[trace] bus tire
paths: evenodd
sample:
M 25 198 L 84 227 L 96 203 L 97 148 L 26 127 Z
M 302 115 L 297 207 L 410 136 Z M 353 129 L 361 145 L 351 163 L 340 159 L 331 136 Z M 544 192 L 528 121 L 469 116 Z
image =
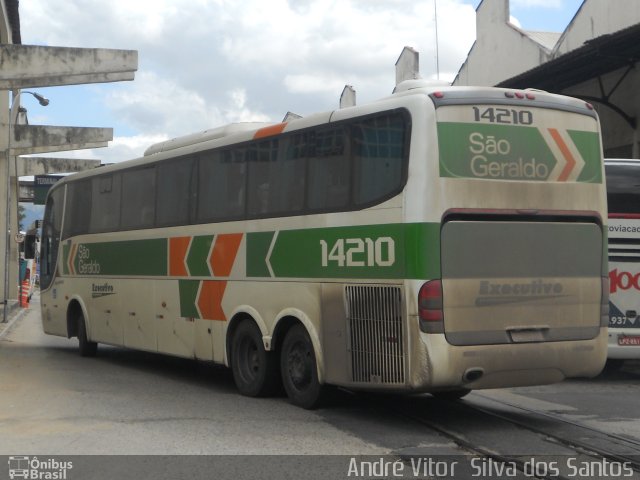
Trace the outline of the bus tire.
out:
M 283 385 L 291 403 L 306 409 L 318 408 L 324 399 L 326 388 L 320 384 L 318 378 L 315 352 L 310 338 L 305 328 L 300 324 L 296 324 L 286 334 L 282 347 L 280 359 L 280 366 Z
M 614 359 L 608 358 L 603 369 L 603 372 L 616 372 L 620 370 L 621 370 L 624 365 L 624 359 Z
M 462 398 L 471 392 L 471 389 L 459 388 L 461 389 L 448 390 L 446 391 L 432 392 L 433 396 L 438 399 L 448 401 L 453 401 L 458 400 Z
M 272 395 L 277 389 L 279 385 L 277 358 L 273 352 L 267 352 L 264 348 L 261 332 L 255 323 L 249 320 L 243 320 L 232 335 L 231 365 L 234 381 L 240 393 L 245 396 L 256 397 Z
M 98 344 L 95 342 L 88 340 L 86 328 L 86 322 L 83 314 L 80 312 L 77 318 L 77 332 L 79 352 L 82 357 L 92 357 L 96 356 Z

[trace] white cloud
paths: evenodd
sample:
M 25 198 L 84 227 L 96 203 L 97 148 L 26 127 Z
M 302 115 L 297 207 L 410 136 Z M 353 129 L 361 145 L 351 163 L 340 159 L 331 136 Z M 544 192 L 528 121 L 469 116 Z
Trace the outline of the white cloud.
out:
M 116 121 L 138 138 L 173 137 L 236 121 L 279 121 L 288 110 L 303 114 L 335 108 L 344 84 L 353 84 L 358 93 L 358 103 L 364 103 L 389 94 L 394 86 L 394 64 L 404 46 L 411 46 L 421 53 L 421 73 L 424 78 L 435 77 L 435 29 L 433 0 L 246 0 L 240 2 L 233 0 L 68 0 L 61 2 L 32 0 L 21 3 L 21 32 L 24 43 L 72 46 L 135 49 L 139 51 L 139 67 L 135 81 L 114 89 L 94 90 L 104 96 L 105 107 Z M 475 11 L 468 0 L 438 0 L 439 64 L 442 78 L 453 79 L 475 38 Z M 125 148 L 114 140 L 111 148 Z M 94 124 L 89 117 L 85 125 Z
M 512 15 L 510 15 L 509 22 L 513 25 L 519 28 L 522 28 L 521 22 L 515 17 Z

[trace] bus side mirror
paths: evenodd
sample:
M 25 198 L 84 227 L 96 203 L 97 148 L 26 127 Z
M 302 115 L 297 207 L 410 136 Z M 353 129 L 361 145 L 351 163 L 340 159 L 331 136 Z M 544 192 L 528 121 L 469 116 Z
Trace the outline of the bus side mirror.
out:
M 34 259 L 36 255 L 36 246 L 37 236 L 34 234 L 26 234 L 24 242 L 24 259 Z

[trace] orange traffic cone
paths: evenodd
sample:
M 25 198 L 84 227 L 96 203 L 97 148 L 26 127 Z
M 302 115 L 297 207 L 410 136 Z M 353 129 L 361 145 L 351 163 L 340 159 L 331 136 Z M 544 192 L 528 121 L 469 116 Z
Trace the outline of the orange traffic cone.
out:
M 20 298 L 20 306 L 24 308 L 28 308 L 29 304 L 29 281 L 25 279 L 22 283 L 21 287 Z

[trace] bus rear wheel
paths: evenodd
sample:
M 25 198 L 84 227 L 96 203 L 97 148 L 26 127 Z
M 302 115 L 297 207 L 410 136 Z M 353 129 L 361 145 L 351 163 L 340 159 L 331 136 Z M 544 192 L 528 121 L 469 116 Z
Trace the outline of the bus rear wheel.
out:
M 281 353 L 281 374 L 284 387 L 291 403 L 306 409 L 317 408 L 323 401 L 326 388 L 320 384 L 318 378 L 315 352 L 310 338 L 305 328 L 298 323 L 288 331 L 283 342 Z
M 77 319 L 77 332 L 79 351 L 80 355 L 84 357 L 94 357 L 97 353 L 98 343 L 88 340 L 87 332 L 86 327 L 86 321 L 83 314 L 79 312 Z
M 233 334 L 232 340 L 231 365 L 234 381 L 239 391 L 242 395 L 254 397 L 272 395 L 277 389 L 279 384 L 277 360 L 274 353 L 265 351 L 262 340 L 262 335 L 258 327 L 253 321 L 244 320 L 237 328 Z

